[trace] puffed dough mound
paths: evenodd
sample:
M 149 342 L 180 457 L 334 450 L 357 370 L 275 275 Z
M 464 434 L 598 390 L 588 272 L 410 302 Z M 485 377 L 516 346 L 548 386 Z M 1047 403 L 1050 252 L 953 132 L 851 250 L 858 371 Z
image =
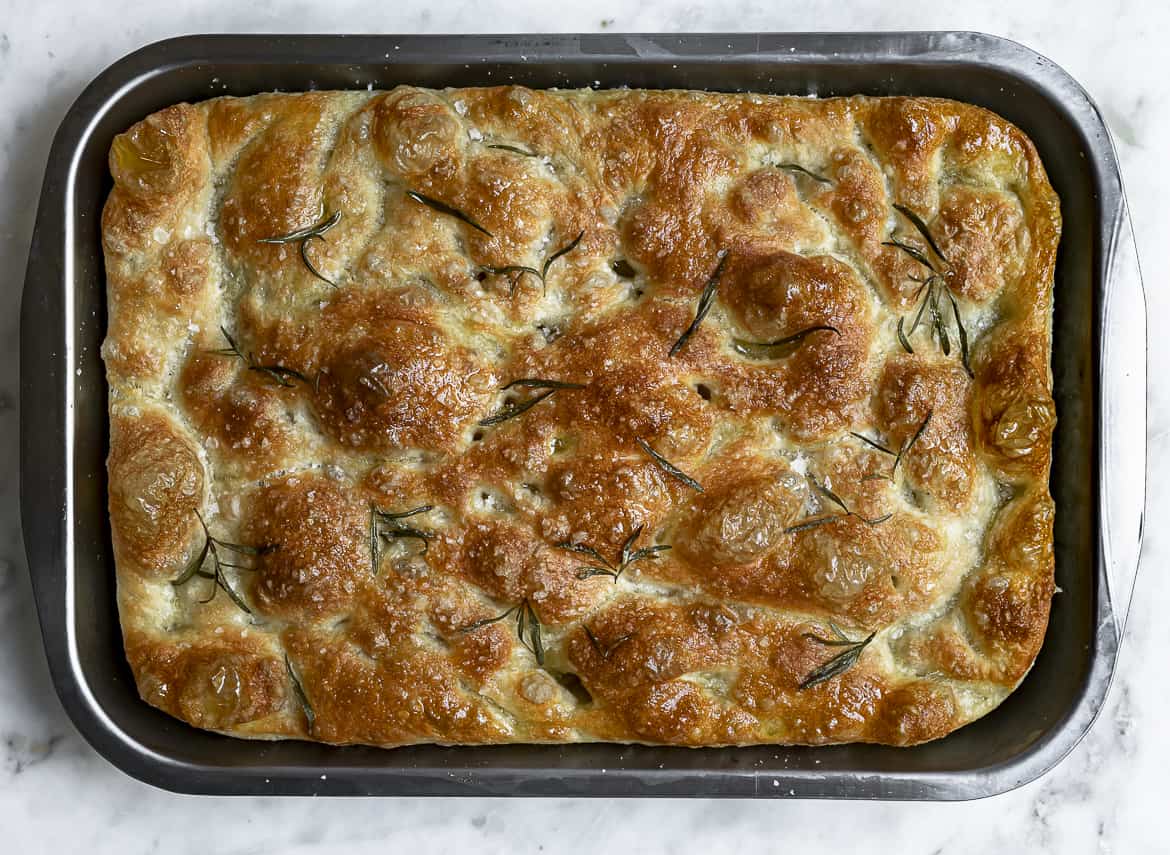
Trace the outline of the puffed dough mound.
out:
M 608 741 L 695 746 L 867 742 L 907 746 L 938 738 L 994 709 L 1025 677 L 1043 641 L 1054 587 L 1053 512 L 1048 482 L 1055 415 L 1050 366 L 1053 271 L 1060 228 L 1059 204 L 1030 139 L 995 114 L 963 103 L 925 98 L 798 98 L 677 91 L 536 91 L 516 86 L 436 91 L 404 86 L 388 92 L 321 92 L 218 99 L 163 109 L 116 138 L 109 161 L 115 182 L 102 216 L 110 321 L 103 352 L 110 388 L 109 503 L 125 649 L 143 699 L 192 725 L 235 736 L 381 745 Z

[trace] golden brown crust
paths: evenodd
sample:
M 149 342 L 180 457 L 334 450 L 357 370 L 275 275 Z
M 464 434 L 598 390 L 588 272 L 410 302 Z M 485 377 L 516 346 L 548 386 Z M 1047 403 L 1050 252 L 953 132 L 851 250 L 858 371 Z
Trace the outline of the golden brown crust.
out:
M 257 654 L 243 639 L 221 637 L 215 645 L 183 643 L 163 643 L 136 632 L 126 638 L 127 655 L 138 679 L 139 689 L 144 699 L 164 710 L 197 726 L 217 730 L 231 730 L 256 723 L 279 712 L 285 701 L 287 682 L 284 666 L 279 657 Z
M 438 91 L 402 86 L 390 92 L 279 94 L 171 106 L 117 137 L 109 159 L 115 185 L 102 216 L 111 324 L 103 349 L 111 396 L 110 510 L 127 655 L 145 700 L 194 725 L 240 736 L 367 744 L 616 741 L 701 745 L 869 741 L 905 746 L 937 738 L 993 709 L 1025 676 L 1042 643 L 1053 593 L 1050 324 L 1059 206 L 1032 144 L 1018 129 L 978 107 L 934 99 L 806 99 L 641 90 L 560 92 L 508 87 Z M 709 315 L 679 343 L 708 284 L 714 288 Z
M 120 568 L 128 570 L 133 567 L 145 573 L 166 575 L 173 567 L 176 557 L 181 556 L 190 532 L 198 524 L 193 514 L 204 505 L 205 470 L 194 450 L 164 411 L 151 409 L 144 411 L 115 413 L 111 421 L 110 451 L 108 465 L 110 481 L 109 504 L 112 534 Z

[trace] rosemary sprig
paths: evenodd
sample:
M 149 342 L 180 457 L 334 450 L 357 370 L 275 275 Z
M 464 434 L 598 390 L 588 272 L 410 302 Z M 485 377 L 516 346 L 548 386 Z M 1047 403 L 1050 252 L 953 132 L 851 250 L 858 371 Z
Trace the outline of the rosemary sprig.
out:
M 248 370 L 255 371 L 268 377 L 282 387 L 289 388 L 294 386 L 293 380 L 297 380 L 307 383 L 307 379 L 299 371 L 275 364 L 261 364 L 257 363 L 252 352 L 245 353 L 241 350 L 233 337 L 221 326 L 221 331 L 230 347 L 209 351 L 215 355 L 238 358 L 246 365 Z
M 307 732 L 312 735 L 315 725 L 315 713 L 301 682 L 286 653 L 285 658 L 286 669 L 293 689 L 293 693 L 297 698 L 300 704 L 307 723 Z
M 484 427 L 499 424 L 522 414 L 560 390 L 569 389 L 585 389 L 585 384 L 574 383 L 538 378 L 521 378 L 510 382 L 501 388 L 503 392 L 513 388 L 520 387 L 545 390 L 523 401 L 506 403 L 500 411 L 479 421 L 479 425 Z
M 942 272 L 921 250 L 902 241 L 892 238 L 882 244 L 899 248 L 927 268 L 931 273 L 915 295 L 914 300 L 925 292 L 913 323 L 908 333 L 904 331 L 904 318 L 899 318 L 897 329 L 899 343 L 907 353 L 914 353 L 909 338 L 917 329 L 925 311 L 929 309 L 931 326 L 944 354 L 949 356 L 951 348 L 950 338 L 943 312 L 940 308 L 940 291 L 945 294 L 950 303 L 959 340 L 962 365 L 969 378 L 974 376 L 970 366 L 968 337 L 956 299 L 942 277 Z M 908 219 L 936 257 L 944 264 L 949 266 L 949 260 L 941 250 L 923 219 L 907 206 L 895 204 L 895 209 Z
M 435 536 L 432 532 L 402 525 L 401 520 L 433 510 L 433 505 L 425 505 L 401 512 L 388 512 L 380 509 L 373 503 L 369 503 L 369 533 L 372 561 L 371 569 L 373 575 L 377 575 L 380 567 L 381 555 L 381 541 L 390 542 L 397 539 L 413 539 L 421 541 L 423 545 L 423 555 L 429 550 L 429 540 Z
M 949 263 L 949 261 L 939 248 L 932 235 L 925 223 L 914 211 L 907 207 L 900 204 L 894 204 L 894 208 L 911 222 L 933 251 L 943 262 Z
M 655 545 L 635 550 L 634 545 L 643 532 L 644 526 L 638 526 L 622 544 L 616 565 L 607 560 L 598 550 L 585 544 L 567 541 L 556 544 L 557 548 L 588 556 L 599 563 L 578 567 L 576 577 L 581 580 L 599 576 L 609 576 L 616 582 L 632 564 L 642 560 L 656 558 L 658 553 L 672 548 L 668 545 Z
M 540 270 L 524 265 L 484 266 L 480 269 L 487 272 L 498 275 L 509 275 L 516 274 L 516 278 L 512 280 L 511 289 L 513 293 L 521 275 L 528 274 L 536 276 L 541 282 L 543 288 L 547 290 L 547 274 L 552 264 L 557 260 L 575 249 L 583 238 L 585 232 L 582 230 L 573 241 L 556 251 L 546 259 Z
M 639 447 L 665 472 L 685 485 L 703 494 L 704 490 L 699 482 L 684 472 L 656 451 L 642 438 L 636 438 L 635 440 Z
M 893 480 L 901 461 L 909 452 L 922 436 L 930 422 L 934 410 L 929 410 L 913 435 L 900 446 L 897 452 L 875 440 L 856 432 L 849 431 L 850 435 L 878 451 L 895 458 L 889 477 L 876 474 L 867 475 L 861 480 L 871 480 L 876 479 Z
M 634 633 L 628 633 L 619 637 L 607 645 L 602 643 L 591 629 L 586 623 L 582 623 L 582 627 L 591 644 L 603 660 L 608 660 L 615 649 L 633 637 Z
M 794 353 L 808 336 L 819 331 L 831 332 L 838 336 L 842 335 L 837 328 L 830 325 L 814 325 L 782 338 L 768 342 L 753 342 L 733 337 L 733 345 L 735 350 L 742 355 L 759 359 L 775 359 L 787 357 Z
M 911 222 L 914 227 L 925 241 L 935 256 L 945 264 L 949 264 L 948 260 L 939 248 L 926 224 L 916 213 L 906 206 L 895 204 L 894 208 Z M 899 248 L 915 260 L 925 266 L 933 273 L 941 273 L 924 252 L 909 244 L 891 237 L 888 241 L 883 242 L 883 245 Z
M 171 584 L 177 587 L 185 584 L 195 577 L 211 580 L 212 584 L 208 596 L 198 602 L 207 603 L 213 600 L 218 589 L 222 589 L 233 603 L 247 614 L 252 614 L 251 609 L 227 579 L 224 568 L 240 570 L 252 570 L 256 568 L 224 560 L 219 553 L 221 549 L 243 556 L 256 557 L 273 551 L 276 547 L 271 545 L 256 547 L 225 541 L 211 536 L 203 516 L 196 509 L 195 513 L 203 530 L 205 538 L 203 546 L 195 557 L 175 579 L 171 580 Z M 205 571 L 203 567 L 209 554 L 212 559 L 213 572 Z
M 487 144 L 485 148 L 505 151 L 527 157 L 535 157 L 538 155 L 519 147 L 507 144 Z
M 898 320 L 898 335 L 901 346 L 909 353 L 914 353 L 908 339 L 916 330 L 920 324 L 924 315 L 929 310 L 930 324 L 944 354 L 949 356 L 951 349 L 951 342 L 943 309 L 940 306 L 941 295 L 945 294 L 950 304 L 960 343 L 960 354 L 964 370 L 969 376 L 974 377 L 969 362 L 969 349 L 967 332 L 963 323 L 956 300 L 939 275 L 931 274 L 915 294 L 915 299 L 924 294 L 913 322 L 908 332 L 903 331 L 903 317 Z
M 829 488 L 810 475 L 809 479 L 815 489 L 840 508 L 842 513 L 836 514 L 830 513 L 804 519 L 797 523 L 784 529 L 785 534 L 794 534 L 849 517 L 856 517 L 872 527 L 891 519 L 893 514 L 889 513 L 877 518 L 868 518 L 850 509 L 843 499 Z
M 876 631 L 869 634 L 865 639 L 858 641 L 849 640 L 835 624 L 829 623 L 835 637 L 831 639 L 826 639 L 811 633 L 804 633 L 802 637 L 808 638 L 826 646 L 846 648 L 841 652 L 809 673 L 798 685 L 798 690 L 805 690 L 836 677 L 853 667 L 860 658 L 862 653 L 876 635 Z
M 725 252 L 720 258 L 713 272 L 703 290 L 698 303 L 695 318 L 670 349 L 668 355 L 673 358 L 682 349 L 697 330 L 713 304 L 722 271 L 729 254 Z
M 787 171 L 801 174 L 820 183 L 831 184 L 831 180 L 823 176 L 813 172 L 798 164 L 790 162 L 786 162 L 778 164 L 778 168 Z
M 341 219 L 341 212 L 337 211 L 325 218 L 315 225 L 300 229 L 284 235 L 268 238 L 259 239 L 259 243 L 272 244 L 283 244 L 294 243 L 298 244 L 299 253 L 303 263 L 310 272 L 317 278 L 336 288 L 336 283 L 323 275 L 310 259 L 307 253 L 307 248 L 310 240 L 317 239 L 324 242 L 324 234 L 336 225 Z
M 489 237 L 494 237 L 493 234 L 465 213 L 441 201 L 409 189 L 405 194 L 410 198 L 440 213 L 454 218 Z
M 545 658 L 545 649 L 543 643 L 539 619 L 528 599 L 524 598 L 521 602 L 496 616 L 480 620 L 460 628 L 459 632 L 466 633 L 503 620 L 514 614 L 517 616 L 516 630 L 519 642 L 533 654 L 539 666 L 543 667 Z

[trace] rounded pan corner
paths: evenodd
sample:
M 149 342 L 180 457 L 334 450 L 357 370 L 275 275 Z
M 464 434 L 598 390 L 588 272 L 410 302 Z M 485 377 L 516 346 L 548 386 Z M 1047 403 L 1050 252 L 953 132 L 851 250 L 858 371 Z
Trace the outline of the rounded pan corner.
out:
M 50 668 L 59 700 L 72 724 L 89 746 L 111 766 L 129 777 L 158 789 L 181 794 L 201 794 L 205 791 L 184 786 L 185 778 L 175 775 L 170 763 L 138 742 L 127 737 L 120 729 L 112 728 L 101 711 L 85 700 L 73 673 L 63 679 L 51 663 Z
M 208 42 L 239 40 L 241 36 L 185 34 L 150 42 L 119 58 L 95 75 L 85 87 L 75 106 L 90 107 L 91 103 L 102 103 L 109 97 L 133 82 L 141 82 L 175 67 L 202 60 L 209 61 Z M 259 39 L 264 37 L 252 36 L 243 38 Z
M 952 800 L 974 800 L 1005 794 L 1034 782 L 1055 769 L 1068 757 L 1088 734 L 1102 711 L 1114 677 L 1119 640 L 1112 630 L 1113 618 L 1109 618 L 1099 629 L 1097 639 L 1099 646 L 1098 655 L 1094 656 L 1092 670 L 1086 675 L 1083 689 L 1076 703 L 1067 713 L 1064 719 L 1053 726 L 1045 736 L 1017 757 L 1002 764 L 978 772 L 980 780 L 969 795 L 959 796 Z
M 167 792 L 188 795 L 256 795 L 282 793 L 281 789 L 258 785 L 258 781 L 248 786 L 240 787 L 241 777 L 238 771 L 205 766 L 196 766 L 154 751 L 133 736 L 108 712 L 100 706 L 87 683 L 67 652 L 49 649 L 48 653 L 51 674 L 58 699 L 74 727 L 90 747 L 104 760 L 121 773 L 137 781 Z M 308 790 L 290 790 L 288 794 L 302 794 Z
M 1015 40 L 972 30 L 969 35 L 975 36 L 985 44 L 988 49 L 968 58 L 973 61 L 986 62 L 990 61 L 1039 86 L 1051 93 L 1053 99 L 1068 111 L 1087 138 L 1101 144 L 1092 147 L 1093 155 L 1104 160 L 1098 163 L 1098 179 L 1108 183 L 1111 192 L 1107 201 L 1111 206 L 1112 226 L 1116 227 L 1116 220 L 1121 217 L 1123 201 L 1120 170 L 1112 137 L 1099 105 L 1085 87 L 1061 65 L 1049 57 Z

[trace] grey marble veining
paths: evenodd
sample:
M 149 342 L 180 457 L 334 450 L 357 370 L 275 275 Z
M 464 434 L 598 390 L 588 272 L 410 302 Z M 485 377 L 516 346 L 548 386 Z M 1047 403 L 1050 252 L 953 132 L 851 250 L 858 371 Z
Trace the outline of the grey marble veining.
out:
M 1170 851 L 1164 780 L 1170 765 L 1170 730 L 1162 717 L 1170 702 L 1166 663 L 1170 642 L 1170 543 L 1161 515 L 1170 497 L 1170 344 L 1160 327 L 1170 308 L 1164 273 L 1170 268 L 1170 174 L 1164 166 L 1170 129 L 1170 96 L 1165 89 L 1165 37 L 1170 11 L 1163 3 L 1038 0 L 1007 5 L 985 0 L 845 1 L 831 5 L 795 0 L 733 0 L 720 4 L 646 0 L 636 5 L 610 0 L 574 6 L 525 0 L 380 4 L 339 0 L 330 3 L 212 0 L 17 3 L 0 0 L 0 260 L 0 557 L 0 851 L 119 853 L 374 853 L 410 846 L 476 853 L 690 851 L 715 855 L 743 850 L 820 852 L 989 853 L 1140 853 Z M 19 532 L 16 446 L 18 406 L 38 406 L 35 389 L 18 404 L 18 308 L 36 199 L 52 133 L 70 103 L 97 72 L 135 47 L 174 34 L 211 31 L 344 32 L 673 31 L 692 30 L 978 29 L 1014 38 L 1052 57 L 1088 87 L 1113 127 L 1127 182 L 1146 279 L 1151 319 L 1149 451 L 1151 474 L 1146 547 L 1118 675 L 1107 704 L 1091 733 L 1054 772 L 1008 795 L 960 805 L 819 802 L 378 800 L 198 799 L 167 794 L 131 780 L 100 759 L 75 733 L 55 698 L 44 661 Z

